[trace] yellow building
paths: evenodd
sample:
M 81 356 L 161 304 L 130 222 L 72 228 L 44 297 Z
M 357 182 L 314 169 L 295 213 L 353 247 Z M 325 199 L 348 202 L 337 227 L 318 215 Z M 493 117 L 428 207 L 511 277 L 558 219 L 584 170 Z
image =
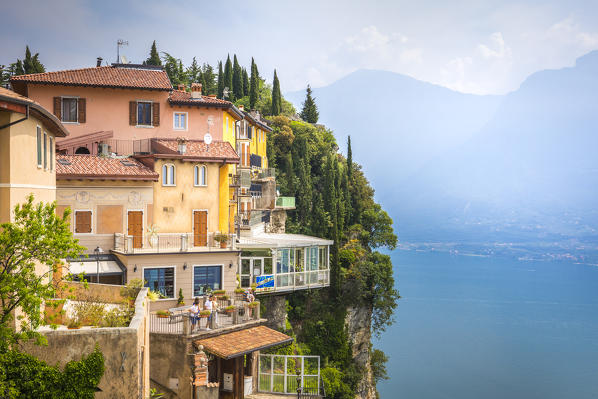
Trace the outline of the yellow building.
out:
M 37 103 L 26 97 L 22 96 L 4 88 L 0 88 L 0 223 L 12 221 L 12 212 L 16 204 L 23 203 L 29 194 L 33 194 L 36 201 L 53 202 L 56 198 L 56 172 L 54 151 L 56 138 L 68 136 L 68 132 L 57 118 Z

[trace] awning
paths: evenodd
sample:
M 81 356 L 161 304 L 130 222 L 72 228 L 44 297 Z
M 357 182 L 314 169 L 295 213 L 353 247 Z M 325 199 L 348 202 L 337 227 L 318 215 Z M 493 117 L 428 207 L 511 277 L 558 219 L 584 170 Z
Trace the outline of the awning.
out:
M 264 248 L 297 247 L 322 246 L 333 245 L 335 241 L 300 234 L 274 233 L 259 233 L 248 237 L 244 236 L 239 237 L 239 242 L 238 246 L 241 248 Z
M 196 341 L 196 344 L 203 345 L 205 350 L 223 359 L 229 359 L 244 355 L 252 352 L 269 348 L 275 346 L 291 343 L 293 338 L 265 326 L 258 326 L 213 337 Z
M 67 265 L 68 273 L 75 275 L 83 273 L 85 275 L 95 275 L 98 270 L 98 262 L 94 260 L 92 261 L 87 261 L 83 262 L 79 261 L 72 261 Z M 124 272 L 122 270 L 115 261 L 99 260 L 99 274 L 105 275 L 108 274 L 121 274 Z

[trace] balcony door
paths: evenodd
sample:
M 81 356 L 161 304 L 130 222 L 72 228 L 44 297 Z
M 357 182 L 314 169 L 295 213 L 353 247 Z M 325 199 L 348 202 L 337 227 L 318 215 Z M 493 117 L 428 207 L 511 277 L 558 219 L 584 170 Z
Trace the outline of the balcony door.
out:
M 194 238 L 193 242 L 195 247 L 207 246 L 207 211 L 193 211 L 193 234 Z
M 143 211 L 128 211 L 128 230 L 127 234 L 133 237 L 133 248 L 142 248 L 143 236 Z

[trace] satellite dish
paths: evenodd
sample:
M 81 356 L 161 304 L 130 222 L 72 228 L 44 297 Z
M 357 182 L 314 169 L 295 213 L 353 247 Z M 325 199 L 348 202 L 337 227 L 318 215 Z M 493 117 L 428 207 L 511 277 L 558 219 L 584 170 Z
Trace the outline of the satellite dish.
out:
M 212 142 L 212 136 L 208 133 L 207 132 L 204 136 L 204 142 L 208 145 L 210 145 Z

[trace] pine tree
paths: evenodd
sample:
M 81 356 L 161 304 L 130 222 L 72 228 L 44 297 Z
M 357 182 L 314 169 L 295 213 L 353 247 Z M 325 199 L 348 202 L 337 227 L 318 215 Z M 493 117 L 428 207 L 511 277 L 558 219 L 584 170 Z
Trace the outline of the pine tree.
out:
M 217 98 L 222 99 L 223 97 L 224 81 L 224 77 L 222 63 L 220 60 L 218 63 L 218 67 L 217 88 Z
M 203 84 L 202 92 L 208 95 L 217 94 L 218 88 L 216 81 L 216 77 L 214 73 L 214 70 L 212 66 L 206 63 L 204 63 L 202 67 L 202 76 L 203 80 L 202 84 Z
M 233 70 L 233 92 L 235 100 L 242 98 L 244 96 L 243 89 L 243 82 L 242 71 L 240 66 L 238 62 L 236 54 L 234 55 Z
M 244 96 L 248 96 L 249 94 L 249 78 L 247 72 L 245 68 L 242 68 L 243 86 L 243 92 Z
M 277 76 L 276 70 L 274 70 L 273 86 L 272 93 L 271 115 L 276 116 L 280 114 L 282 110 L 282 101 L 280 89 L 280 85 L 279 80 Z
M 250 109 L 254 109 L 258 100 L 258 93 L 259 85 L 258 81 L 259 77 L 257 67 L 252 57 L 251 71 L 250 84 L 250 90 L 249 94 L 250 98 Z
M 154 40 L 152 45 L 151 47 L 150 54 L 148 58 L 143 64 L 150 65 L 158 66 L 162 65 L 161 60 L 159 54 L 157 50 L 156 41 Z
M 303 102 L 303 107 L 302 111 L 300 115 L 303 120 L 310 123 L 317 123 L 319 117 L 319 113 L 315 104 L 315 100 L 312 96 L 312 91 L 310 86 L 308 84 L 306 92 L 306 99 L 304 103 Z
M 196 57 L 193 57 L 192 62 L 192 64 L 188 67 L 186 72 L 188 79 L 188 86 L 191 86 L 192 83 L 201 83 L 203 86 L 203 78 L 201 68 L 198 64 L 196 60 Z
M 228 89 L 228 96 L 227 98 L 230 102 L 233 98 L 234 100 L 233 85 L 233 70 L 232 63 L 229 55 L 225 64 L 224 71 L 224 86 L 225 90 Z

